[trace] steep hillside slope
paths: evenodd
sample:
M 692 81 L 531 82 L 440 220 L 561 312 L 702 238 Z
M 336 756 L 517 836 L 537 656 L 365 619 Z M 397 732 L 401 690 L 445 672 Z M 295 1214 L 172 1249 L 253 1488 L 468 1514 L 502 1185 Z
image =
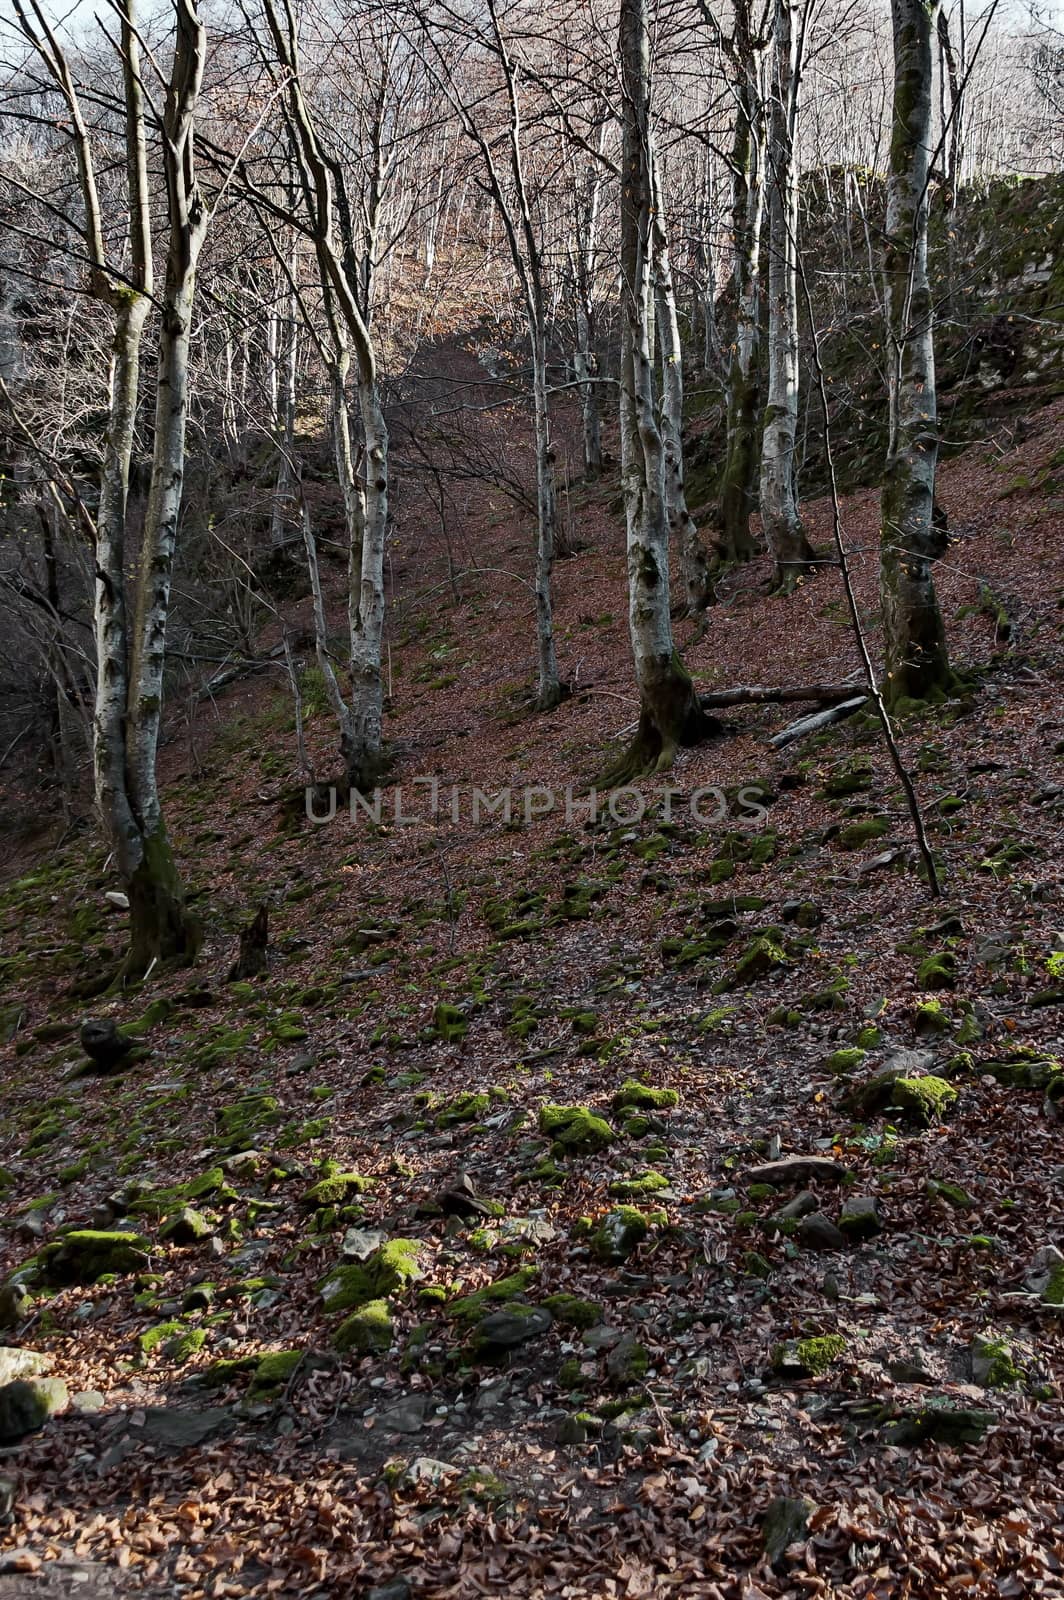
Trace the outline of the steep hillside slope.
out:
M 614 486 L 573 489 L 567 510 L 584 548 L 558 569 L 559 660 L 574 693 L 550 719 L 525 710 L 534 652 L 526 574 L 531 532 L 500 493 L 470 487 L 454 590 L 429 507 L 408 500 L 397 533 L 390 721 L 403 809 L 386 793 L 379 820 L 305 820 L 288 693 L 265 677 L 235 684 L 176 728 L 165 753 L 167 807 L 207 934 L 196 969 L 153 974 L 138 993 L 78 998 L 122 941 L 108 868 L 86 834 L 65 842 L 5 890 L 2 907 L 4 1268 L 4 1338 L 48 1363 L 58 1414 L 6 1458 L 9 1572 L 58 1561 L 103 1594 L 274 1595 L 860 1596 L 1059 1593 L 1064 1189 L 1060 844 L 1064 404 L 1058 401 L 946 463 L 940 485 L 954 540 L 938 574 L 951 643 L 972 691 L 901 729 L 946 884 L 944 903 L 930 903 L 915 867 L 908 820 L 875 728 L 861 719 L 776 752 L 765 739 L 787 719 L 776 709 L 737 710 L 729 736 L 681 757 L 668 796 L 653 784 L 592 819 L 586 790 L 635 712 L 627 650 L 621 528 L 608 509 Z M 765 598 L 756 564 L 681 641 L 699 683 L 839 681 L 857 669 L 836 574 L 828 569 L 789 599 Z M 863 606 L 875 608 L 875 495 L 865 490 L 844 504 Z M 112 1075 L 87 1074 L 78 1030 L 85 1015 L 119 1024 L 135 1047 Z M 270 906 L 270 966 L 259 978 L 227 983 L 238 931 L 261 901 Z M 327 771 L 333 736 L 310 677 L 306 705 L 312 765 Z M 513 808 L 474 818 L 474 787 Z M 827 540 L 828 509 L 806 508 L 815 540 Z

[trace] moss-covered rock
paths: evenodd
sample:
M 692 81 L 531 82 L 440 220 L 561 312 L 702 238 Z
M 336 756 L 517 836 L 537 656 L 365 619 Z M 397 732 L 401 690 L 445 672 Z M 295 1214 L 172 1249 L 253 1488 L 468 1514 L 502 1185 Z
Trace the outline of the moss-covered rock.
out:
M 858 1243 L 878 1235 L 882 1230 L 882 1224 L 876 1200 L 871 1196 L 851 1196 L 845 1203 L 838 1217 L 838 1228 L 846 1239 L 853 1243 Z
M 771 1369 L 777 1375 L 787 1377 L 815 1377 L 823 1375 L 829 1368 L 841 1360 L 847 1348 L 847 1341 L 841 1334 L 828 1334 L 788 1340 L 774 1347 L 771 1359 Z
M 495 1281 L 470 1294 L 455 1300 L 448 1307 L 449 1314 L 459 1322 L 473 1322 L 479 1319 L 490 1304 L 505 1303 L 516 1299 L 524 1294 L 538 1276 L 538 1269 L 530 1266 L 520 1268 L 517 1272 Z
M 965 1210 L 973 1208 L 976 1203 L 973 1197 L 960 1185 L 952 1182 L 932 1178 L 928 1180 L 927 1187 L 929 1194 L 943 1201 L 954 1209 Z
M 929 999 L 918 1004 L 915 1011 L 914 1024 L 917 1036 L 924 1037 L 949 1033 L 953 1025 L 953 1020 L 948 1010 L 936 999 Z
M 626 1333 L 607 1356 L 607 1374 L 612 1384 L 619 1389 L 643 1382 L 649 1370 L 650 1356 L 647 1347 L 638 1341 L 633 1334 Z
M 648 1235 L 652 1218 L 632 1206 L 620 1206 L 607 1213 L 599 1227 L 592 1234 L 590 1240 L 591 1249 L 597 1258 L 606 1263 L 614 1263 L 627 1259 Z
M 886 817 L 869 817 L 849 824 L 840 829 L 835 841 L 842 850 L 856 850 L 886 835 L 891 825 Z
M 766 934 L 753 939 L 739 957 L 734 967 L 713 986 L 713 993 L 723 993 L 748 986 L 774 971 L 789 966 L 789 959 L 781 944 L 774 938 Z
M 561 1326 L 582 1330 L 599 1325 L 603 1319 L 603 1310 L 600 1304 L 582 1299 L 567 1293 L 559 1292 L 546 1297 L 543 1303 L 551 1312 L 556 1322 Z
M 816 1509 L 815 1503 L 805 1499 L 779 1496 L 773 1499 L 766 1510 L 762 1526 L 765 1551 L 769 1562 L 774 1566 L 780 1564 L 787 1548 L 805 1537 L 810 1520 Z
M 958 1091 L 943 1078 L 932 1075 L 916 1078 L 899 1078 L 895 1081 L 893 1091 L 893 1104 L 914 1122 L 923 1127 L 929 1127 L 941 1122 L 958 1098 Z
M 608 1187 L 611 1197 L 622 1199 L 635 1199 L 662 1191 L 669 1188 L 669 1179 L 655 1170 L 648 1170 L 634 1178 L 613 1180 Z
M 333 1347 L 341 1352 L 366 1353 L 387 1349 L 392 1342 L 393 1326 L 387 1301 L 383 1298 L 376 1298 L 364 1304 L 341 1323 L 333 1335 Z
M 291 1380 L 304 1359 L 304 1352 L 299 1350 L 284 1350 L 272 1352 L 260 1358 L 255 1367 L 248 1393 L 250 1399 L 263 1400 L 276 1396 Z
M 352 1171 L 330 1170 L 301 1196 L 302 1204 L 310 1207 L 337 1206 L 342 1205 L 355 1196 L 364 1193 L 371 1188 L 373 1180 L 359 1173 Z
M 125 1274 L 141 1270 L 147 1265 L 152 1242 L 145 1236 L 133 1232 L 82 1229 L 70 1231 L 60 1239 L 45 1246 L 36 1258 L 36 1274 L 42 1283 L 58 1286 L 73 1284 L 90 1284 L 109 1274 Z
M 608 1147 L 615 1139 L 614 1131 L 604 1119 L 583 1106 L 567 1106 L 552 1104 L 540 1106 L 538 1126 L 541 1133 L 550 1137 L 556 1154 L 584 1154 L 593 1153 Z
M 418 1257 L 422 1248 L 420 1241 L 399 1238 L 388 1241 L 377 1249 L 360 1265 L 339 1264 L 318 1285 L 327 1312 L 335 1312 L 357 1309 L 376 1299 L 385 1298 L 401 1291 L 424 1275 Z
M 450 1044 L 460 1043 L 466 1037 L 469 1027 L 469 1021 L 466 1015 L 457 1007 L 446 1002 L 440 1002 L 436 1007 L 434 1015 L 434 1029 L 436 1036 L 444 1042 Z
M 1023 1383 L 1025 1375 L 1022 1367 L 1015 1361 L 1010 1343 L 1005 1338 L 985 1335 L 974 1338 L 971 1347 L 972 1377 L 974 1382 L 984 1388 L 1013 1388 Z
M 836 1075 L 844 1075 L 858 1070 L 863 1064 L 867 1057 L 867 1050 L 856 1046 L 840 1048 L 833 1052 L 826 1058 L 825 1065 L 826 1069 Z
M 165 1219 L 159 1231 L 160 1240 L 179 1246 L 190 1246 L 201 1242 L 210 1236 L 214 1230 L 211 1222 L 203 1213 L 189 1206 L 185 1206 Z
M 480 1120 L 491 1109 L 492 1099 L 489 1093 L 474 1091 L 466 1091 L 455 1096 L 444 1104 L 437 1116 L 437 1126 L 442 1130 L 461 1124 Z
M 36 1377 L 15 1379 L 0 1388 L 0 1445 L 10 1445 L 43 1427 L 50 1417 L 64 1410 L 69 1400 L 66 1384 L 58 1378 Z
M 921 962 L 917 971 L 917 982 L 923 990 L 950 989 L 956 987 L 957 969 L 957 959 L 953 951 L 934 952 Z
M 630 1109 L 641 1111 L 658 1111 L 673 1108 L 679 1104 L 679 1096 L 677 1091 L 663 1088 L 657 1089 L 630 1078 L 625 1081 L 614 1096 L 611 1103 L 615 1113 Z

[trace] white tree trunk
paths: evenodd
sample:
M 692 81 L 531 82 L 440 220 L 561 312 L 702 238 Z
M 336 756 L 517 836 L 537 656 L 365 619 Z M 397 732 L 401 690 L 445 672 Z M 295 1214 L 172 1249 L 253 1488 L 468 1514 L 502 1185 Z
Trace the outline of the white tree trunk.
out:
M 881 588 L 886 674 L 884 697 L 891 706 L 903 699 L 924 700 L 947 688 L 951 680 L 943 624 L 931 569 L 938 546 L 933 516 L 938 441 L 932 298 L 927 267 L 928 176 L 932 99 L 932 31 L 937 0 L 892 0 L 895 76 L 886 227 L 885 273 L 891 365 L 889 442 L 881 502 Z
M 776 0 L 774 58 L 769 110 L 767 175 L 768 193 L 768 383 L 761 454 L 760 503 L 765 540 L 774 561 L 774 580 L 779 589 L 791 591 L 814 556 L 801 524 L 797 495 L 795 449 L 798 423 L 799 363 L 797 286 L 798 178 L 795 153 L 804 34 L 805 0 Z
M 650 333 L 652 299 L 652 160 L 649 95 L 649 41 L 645 0 L 621 0 L 619 46 L 622 81 L 623 144 L 621 199 L 621 330 L 620 419 L 622 478 L 626 512 L 630 634 L 640 701 L 640 720 L 633 744 L 608 777 L 619 782 L 641 772 L 668 768 L 680 743 L 691 742 L 702 729 L 701 713 L 690 680 L 675 651 L 670 618 L 668 526 L 666 510 L 664 449 L 656 415 Z
M 760 264 L 764 183 L 763 160 L 763 47 L 751 36 L 751 0 L 738 0 L 736 27 L 736 119 L 732 154 L 733 188 L 732 224 L 736 305 L 736 332 L 728 379 L 727 447 L 720 506 L 720 549 L 725 561 L 748 560 L 757 550 L 750 528 L 757 479 L 760 409 Z
M 683 354 L 663 210 L 660 180 L 654 173 L 653 238 L 655 253 L 653 275 L 662 375 L 660 423 L 667 522 L 679 553 L 688 613 L 694 614 L 704 609 L 710 598 L 708 558 L 686 501 L 682 437 L 683 423 Z

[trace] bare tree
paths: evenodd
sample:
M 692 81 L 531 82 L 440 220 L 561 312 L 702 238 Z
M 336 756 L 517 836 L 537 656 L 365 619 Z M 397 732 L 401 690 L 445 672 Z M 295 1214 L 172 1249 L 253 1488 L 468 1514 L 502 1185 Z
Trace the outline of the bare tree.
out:
M 670 616 L 668 525 L 666 504 L 664 448 L 654 400 L 654 369 L 649 335 L 652 307 L 654 182 L 650 105 L 650 60 L 646 0 L 621 0 L 619 30 L 623 140 L 621 183 L 621 327 L 620 420 L 623 486 L 626 512 L 630 628 L 641 713 L 632 745 L 607 776 L 616 783 L 641 773 L 669 768 L 680 745 L 695 743 L 710 727 L 674 645 Z
M 776 0 L 768 124 L 768 379 L 761 458 L 760 501 L 763 530 L 774 561 L 774 581 L 781 590 L 791 591 L 814 556 L 801 524 L 797 494 L 795 451 L 799 412 L 799 359 L 797 281 L 798 218 L 798 178 L 796 144 L 800 86 L 807 31 L 813 6 L 810 0 Z
M 895 76 L 886 224 L 885 276 L 890 347 L 889 440 L 881 503 L 881 587 L 886 675 L 884 695 L 889 707 L 904 698 L 923 699 L 947 686 L 951 679 L 943 624 L 931 567 L 940 547 L 934 520 L 934 494 L 938 444 L 932 298 L 927 264 L 930 140 L 932 101 L 932 33 L 936 0 L 892 0 Z
M 339 454 L 350 533 L 349 622 L 351 699 L 338 695 L 334 704 L 341 728 L 341 750 L 349 783 L 360 792 L 372 789 L 384 770 L 382 650 L 385 618 L 384 555 L 388 522 L 389 440 L 379 383 L 377 353 L 371 333 L 365 256 L 360 266 L 352 225 L 352 206 L 342 164 L 324 147 L 304 85 L 294 12 L 289 0 L 263 0 L 277 62 L 286 76 L 286 101 L 292 148 L 304 199 L 306 227 L 314 247 L 323 291 L 336 308 L 336 325 L 343 325 L 333 376 L 334 424 L 339 423 Z M 346 342 L 354 349 L 364 459 L 360 480 L 355 479 L 343 397 Z
M 113 311 L 114 332 L 109 424 L 102 467 L 95 542 L 97 679 L 94 742 L 97 805 L 130 902 L 131 942 L 124 972 L 140 976 L 157 958 L 188 957 L 195 952 L 199 933 L 188 911 L 163 818 L 156 772 L 171 582 L 183 486 L 189 350 L 196 265 L 208 221 L 194 162 L 194 117 L 204 69 L 205 32 L 191 0 L 174 0 L 177 32 L 161 120 L 160 150 L 166 193 L 168 251 L 159 312 L 157 393 L 150 489 L 132 607 L 127 592 L 126 520 L 131 454 L 136 423 L 142 336 L 154 295 L 145 102 L 138 33 L 130 9 L 121 14 L 124 132 L 128 193 L 128 271 L 120 271 L 107 257 L 93 143 L 67 59 L 37 0 L 30 0 L 32 15 L 15 0 L 22 30 L 47 68 L 66 106 L 79 172 L 91 293 Z

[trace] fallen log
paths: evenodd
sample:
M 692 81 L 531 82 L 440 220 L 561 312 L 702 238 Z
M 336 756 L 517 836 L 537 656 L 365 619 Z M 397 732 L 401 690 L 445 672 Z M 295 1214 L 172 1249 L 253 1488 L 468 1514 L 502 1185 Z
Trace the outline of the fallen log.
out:
M 809 701 L 829 705 L 852 698 L 858 685 L 851 683 L 817 684 L 805 686 L 740 686 L 730 689 L 700 694 L 699 699 L 703 709 L 710 709 L 756 703 L 785 703 Z
M 794 741 L 819 731 L 852 715 L 868 702 L 867 695 L 860 695 L 816 713 L 801 718 L 770 737 L 768 743 L 773 748 L 779 749 Z

